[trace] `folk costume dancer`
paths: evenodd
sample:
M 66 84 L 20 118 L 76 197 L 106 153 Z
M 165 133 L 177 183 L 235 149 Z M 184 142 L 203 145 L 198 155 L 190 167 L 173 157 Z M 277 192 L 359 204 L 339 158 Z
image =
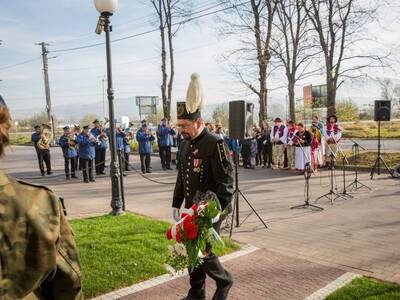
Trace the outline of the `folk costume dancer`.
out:
M 327 121 L 325 132 L 325 138 L 327 145 L 326 161 L 330 164 L 329 159 L 329 158 L 332 152 L 333 154 L 333 163 L 335 163 L 336 159 L 337 150 L 338 150 L 337 144 L 338 144 L 342 136 L 342 131 L 337 122 L 338 121 L 336 116 L 335 115 L 332 115 L 328 116 Z M 329 168 L 334 167 L 329 165 Z
M 272 129 L 271 134 L 271 140 L 273 143 L 273 165 L 272 169 L 277 169 L 278 167 L 283 168 L 284 166 L 284 148 L 285 150 L 284 144 L 286 143 L 287 137 L 287 127 L 282 124 L 282 120 L 280 118 L 276 118 L 274 121 L 275 124 Z
M 68 126 L 63 127 L 64 133 L 59 140 L 59 144 L 62 149 L 65 165 L 64 163 L 65 173 L 66 179 L 68 180 L 71 178 L 78 178 L 76 175 L 76 160 L 77 156 L 76 143 L 75 135 L 72 133 L 71 135 L 70 127 Z
M 306 163 L 311 163 L 311 148 L 312 136 L 310 132 L 306 130 L 305 129 L 303 124 L 299 123 L 297 126 L 298 130 L 296 134 L 296 141 L 295 164 L 295 168 L 300 171 L 304 172 Z
M 316 136 L 318 140 L 319 144 L 319 147 L 317 152 L 316 150 L 315 156 L 317 164 L 321 167 L 325 166 L 326 145 L 325 134 L 325 127 L 323 122 L 319 120 L 318 116 L 314 116 L 312 120 L 312 133 L 316 132 Z
M 0 274 L 0 283 L 1 299 L 53 299 L 76 300 L 83 299 L 82 284 L 82 276 L 79 256 L 70 225 L 66 219 L 60 198 L 47 187 L 24 182 L 7 175 L 0 169 L 0 193 L 2 222 L 0 222 L 0 230 L 2 237 L 0 245 L 1 261 Z M 2 97 L 0 95 L 0 158 L 4 155 L 5 149 L 9 144 L 9 131 L 12 124 L 10 113 Z
M 79 157 L 81 161 L 82 165 L 83 177 L 85 183 L 95 182 L 93 172 L 93 168 L 94 168 L 93 164 L 95 157 L 95 153 L 96 139 L 89 131 L 89 125 L 83 127 L 82 133 L 78 136 L 77 141 L 79 145 Z
M 173 209 L 173 216 L 176 221 L 180 220 L 180 209 L 183 203 L 185 208 L 190 208 L 193 204 L 193 197 L 197 191 L 205 192 L 209 190 L 216 194 L 223 210 L 230 206 L 233 194 L 232 164 L 227 146 L 224 141 L 207 130 L 201 117 L 201 112 L 204 107 L 204 97 L 198 75 L 193 73 L 187 93 L 186 102 L 177 102 L 177 109 L 178 125 L 185 140 L 181 143 L 178 162 L 178 173 L 172 205 Z M 207 246 L 207 255 L 200 266 L 190 273 L 190 289 L 185 300 L 205 300 L 205 281 L 207 275 L 216 281 L 217 288 L 212 300 L 225 300 L 233 283 L 231 275 L 224 269 L 218 258 L 212 251 L 211 247 Z M 214 224 L 214 228 L 218 233 L 221 225 L 221 220 Z
M 285 145 L 287 152 L 288 162 L 288 166 L 287 168 L 292 170 L 295 166 L 295 153 L 296 148 L 293 140 L 297 131 L 296 125 L 292 120 L 288 121 L 287 140 L 285 144 Z
M 31 136 L 31 140 L 34 145 L 37 155 L 39 166 L 40 171 L 42 176 L 46 175 L 44 164 L 45 162 L 47 174 L 49 175 L 53 174 L 51 166 L 50 145 L 52 136 L 51 135 L 50 127 L 46 124 L 42 124 L 42 126 L 38 125 L 34 127 L 35 131 Z

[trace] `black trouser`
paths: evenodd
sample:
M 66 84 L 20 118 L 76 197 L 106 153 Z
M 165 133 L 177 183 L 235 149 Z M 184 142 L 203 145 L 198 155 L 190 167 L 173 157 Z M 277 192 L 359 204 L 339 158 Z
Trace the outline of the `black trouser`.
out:
M 96 149 L 95 152 L 95 166 L 96 174 L 99 174 L 104 172 L 105 167 L 106 149 Z
M 268 146 L 266 146 L 263 150 L 263 160 L 264 166 L 268 165 L 270 167 L 272 163 L 272 145 Z
M 161 161 L 162 167 L 163 169 L 168 168 L 170 168 L 171 158 L 171 147 L 169 146 L 160 146 L 159 149 L 159 153 Z
M 82 167 L 83 173 L 83 177 L 84 181 L 91 180 L 93 180 L 94 179 L 93 174 L 93 159 L 86 159 L 80 158 L 80 160 Z
M 76 166 L 76 157 L 66 158 L 64 156 L 65 166 L 65 173 L 66 177 L 70 177 L 70 175 L 75 176 Z
M 150 165 L 151 155 L 149 154 L 140 154 L 141 166 L 141 170 L 144 171 L 149 171 L 150 169 Z
M 42 174 L 45 174 L 45 171 L 43 161 L 46 165 L 47 173 L 50 173 L 51 171 L 51 163 L 50 150 L 46 149 L 44 150 L 40 149 L 37 149 L 37 154 L 39 165 L 40 170 Z
M 284 153 L 284 168 L 287 168 L 288 166 L 288 160 L 287 149 L 285 146 Z
M 256 163 L 257 167 L 258 165 L 262 165 L 263 164 L 262 149 L 258 149 L 256 156 Z
M 218 258 L 215 254 L 211 252 L 211 246 L 207 244 L 206 249 L 209 255 L 204 258 L 203 262 L 200 266 L 189 273 L 190 277 L 190 283 L 191 287 L 189 291 L 188 296 L 193 299 L 205 299 L 205 280 L 207 275 L 216 281 L 217 289 L 213 297 L 213 300 L 223 300 L 227 298 L 228 292 L 226 288 L 231 286 L 233 282 L 232 276 L 223 267 Z M 215 229 L 219 234 L 221 223 L 221 221 L 213 225 Z
M 130 170 L 129 163 L 130 153 L 124 153 L 124 165 L 125 171 L 129 171 Z

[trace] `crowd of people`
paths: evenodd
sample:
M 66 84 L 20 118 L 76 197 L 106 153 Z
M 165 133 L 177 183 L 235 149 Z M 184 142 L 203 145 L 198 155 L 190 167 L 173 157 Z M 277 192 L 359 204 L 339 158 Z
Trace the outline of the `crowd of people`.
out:
M 230 139 L 227 131 L 223 129 L 221 125 L 215 125 L 208 122 L 206 125 L 209 131 L 213 132 L 223 138 L 229 146 L 233 160 L 237 160 L 241 161 L 244 168 L 249 168 L 253 169 L 259 166 L 265 168 L 296 170 L 302 173 L 308 163 L 315 171 L 319 167 L 331 167 L 330 153 L 334 153 L 332 161 L 335 161 L 337 150 L 342 134 L 342 129 L 338 126 L 336 115 L 332 115 L 327 118 L 327 123 L 325 124 L 316 116 L 313 117 L 310 128 L 306 128 L 303 123 L 296 123 L 291 120 L 287 120 L 285 124 L 279 117 L 275 118 L 273 126 L 270 126 L 268 122 L 263 122 L 261 127 L 254 126 L 251 133 L 241 141 Z
M 267 121 L 263 122 L 261 127 L 254 126 L 251 133 L 243 140 L 239 141 L 229 138 L 229 133 L 220 124 L 204 123 L 209 132 L 218 136 L 226 142 L 229 148 L 233 161 L 239 160 L 244 168 L 253 169 L 257 167 L 296 170 L 302 173 L 308 163 L 315 170 L 319 167 L 330 167 L 331 159 L 328 158 L 332 152 L 336 158 L 337 146 L 341 139 L 342 131 L 337 122 L 337 117 L 333 115 L 328 117 L 326 125 L 316 116 L 313 117 L 311 125 L 308 129 L 302 123 L 298 123 L 288 120 L 284 123 L 278 116 L 271 127 Z M 62 150 L 65 162 L 65 173 L 66 179 L 77 178 L 77 170 L 81 170 L 84 182 L 95 182 L 94 172 L 98 175 L 105 174 L 106 151 L 109 147 L 110 129 L 96 119 L 93 123 L 92 129 L 88 124 L 82 127 L 76 125 L 72 128 L 64 126 L 64 133 L 59 140 L 59 145 Z M 157 142 L 162 170 L 171 170 L 171 164 L 176 163 L 175 158 L 176 153 L 171 151 L 172 147 L 177 150 L 183 138 L 178 130 L 164 117 L 154 133 L 146 121 L 142 121 L 139 129 L 121 126 L 116 126 L 116 143 L 121 171 L 125 177 L 127 171 L 131 171 L 130 158 L 132 141 L 136 138 L 142 173 L 151 173 L 151 155 L 153 151 L 153 144 Z M 32 135 L 32 140 L 37 154 L 41 175 L 52 174 L 50 154 L 51 135 L 49 126 L 44 124 L 40 126 L 35 126 L 35 131 Z

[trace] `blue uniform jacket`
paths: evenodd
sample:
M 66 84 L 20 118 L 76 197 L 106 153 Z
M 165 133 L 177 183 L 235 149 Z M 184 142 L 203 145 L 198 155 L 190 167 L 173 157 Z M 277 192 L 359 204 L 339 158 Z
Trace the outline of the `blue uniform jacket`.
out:
M 62 149 L 64 158 L 73 158 L 77 156 L 77 150 L 74 148 L 70 148 L 69 143 L 68 144 L 69 139 L 68 136 L 62 135 L 59 140 L 59 144 Z
M 96 143 L 92 141 L 90 141 L 88 137 L 86 135 L 82 134 L 79 134 L 77 138 L 77 142 L 79 145 L 79 157 L 83 159 L 88 159 L 93 160 L 95 157 L 95 149 Z
M 136 135 L 136 140 L 138 141 L 139 145 L 139 154 L 151 154 L 152 152 L 152 148 L 151 141 L 155 141 L 155 137 L 153 135 L 149 135 L 145 133 L 146 132 L 141 129 L 139 129 Z
M 35 148 L 38 150 L 37 145 L 37 143 L 40 139 L 41 135 L 35 132 L 36 133 L 33 133 L 31 137 L 31 141 L 33 142 Z
M 98 140 L 100 141 L 100 143 L 96 145 L 96 149 L 100 149 L 105 150 L 108 148 L 107 141 L 102 138 Z M 95 127 L 91 129 L 91 134 L 97 138 L 101 133 L 101 130 Z
M 171 137 L 176 134 L 174 130 L 167 127 L 163 125 L 159 125 L 158 128 L 157 132 L 157 136 L 159 139 L 159 146 L 161 147 L 165 147 L 172 146 L 172 139 Z
M 116 138 L 117 150 L 124 151 L 125 145 L 124 146 L 125 142 L 124 141 L 125 133 L 119 132 L 116 133 Z

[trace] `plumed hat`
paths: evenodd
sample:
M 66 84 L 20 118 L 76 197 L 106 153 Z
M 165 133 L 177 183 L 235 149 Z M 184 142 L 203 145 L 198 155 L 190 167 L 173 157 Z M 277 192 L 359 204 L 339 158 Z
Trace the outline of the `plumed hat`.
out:
M 205 103 L 203 90 L 199 79 L 199 75 L 194 72 L 191 76 L 191 80 L 188 87 L 186 95 L 186 102 L 177 102 L 177 115 L 178 119 L 185 119 L 193 121 L 201 117 L 201 112 L 204 108 Z

